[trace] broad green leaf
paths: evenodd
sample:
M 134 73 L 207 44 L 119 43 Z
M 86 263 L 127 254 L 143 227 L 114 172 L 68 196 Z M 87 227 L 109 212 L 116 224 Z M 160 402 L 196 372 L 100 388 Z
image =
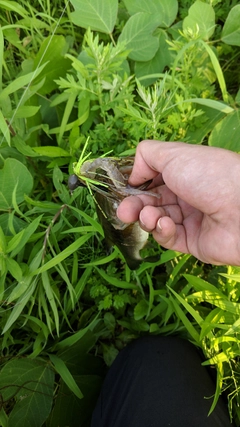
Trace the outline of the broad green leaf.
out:
M 104 316 L 104 324 L 108 330 L 110 330 L 114 335 L 114 331 L 116 326 L 116 320 L 113 314 L 111 313 L 105 313 Z
M 5 364 L 0 373 L 1 395 L 2 393 L 3 400 L 8 400 L 14 395 L 16 402 L 9 416 L 8 427 L 24 427 L 28 426 L 35 427 L 41 427 L 49 415 L 52 406 L 54 385 L 54 376 L 53 372 L 45 362 L 37 360 L 32 360 L 28 358 L 16 358 Z
M 154 57 L 150 61 L 140 62 L 137 61 L 135 64 L 135 73 L 137 78 L 142 77 L 141 82 L 149 84 L 157 80 L 158 76 L 144 79 L 144 76 L 147 76 L 153 74 L 161 73 L 166 66 L 170 66 L 173 60 L 173 55 L 169 49 L 169 45 L 167 44 L 168 36 L 164 30 L 160 30 L 159 35 L 159 47 Z
M 186 140 L 191 141 L 191 143 L 198 144 L 202 143 L 202 142 L 210 133 L 214 127 L 219 121 L 225 117 L 225 114 L 218 111 L 210 107 L 206 107 L 205 105 L 199 104 L 201 110 L 204 114 L 204 116 L 206 119 L 203 124 L 199 127 L 193 127 L 192 129 L 191 125 L 187 130 L 186 136 Z M 213 100 L 208 100 L 211 101 Z
M 134 318 L 135 320 L 139 320 L 146 316 L 147 315 L 149 310 L 149 306 L 148 302 L 144 299 L 143 299 L 135 306 L 134 311 Z
M 16 201 L 19 205 L 24 199 L 24 195 L 30 193 L 32 189 L 33 185 L 33 179 L 31 174 L 28 170 L 26 166 L 17 160 L 12 158 L 9 158 L 5 160 L 3 168 L 0 171 L 0 210 L 9 210 L 12 206 L 12 197 L 15 187 L 16 189 Z
M 69 393 L 69 389 L 63 381 L 60 382 L 60 386 L 55 400 L 53 409 L 50 418 L 50 422 L 49 426 L 54 427 L 64 427 L 68 426 L 75 427 L 86 427 L 90 425 L 91 416 L 96 404 L 96 400 L 100 392 L 102 381 L 101 377 L 102 373 L 100 369 L 100 375 L 74 375 L 74 379 L 81 389 L 84 396 L 81 400 L 71 393 Z
M 5 411 L 4 410 L 3 406 L 0 411 L 0 425 L 3 427 L 8 427 L 8 417 Z
M 44 85 L 39 89 L 39 93 L 44 94 L 48 93 L 57 88 L 57 84 L 55 80 L 66 75 L 67 70 L 71 67 L 71 62 L 65 55 L 68 49 L 68 45 L 64 36 L 60 35 L 53 35 L 55 36 L 50 36 L 43 41 L 39 50 L 34 60 L 34 68 L 36 73 L 43 62 L 45 67 L 40 74 L 39 72 L 38 78 L 34 81 L 37 83 L 40 82 L 44 77 L 45 79 Z
M 52 158 L 61 157 L 69 157 L 71 156 L 69 152 L 65 150 L 60 147 L 50 146 L 43 146 L 41 147 L 33 147 L 32 150 L 41 156 L 54 157 Z
M 116 347 L 112 344 L 108 345 L 104 343 L 101 343 L 101 345 L 103 353 L 103 358 L 107 366 L 111 366 L 117 356 L 119 352 Z
M 178 9 L 178 0 L 140 0 L 142 1 L 134 0 L 124 0 L 124 3 L 130 15 L 133 15 L 139 12 L 144 12 L 148 13 L 153 14 L 158 17 L 158 26 L 165 27 L 169 27 L 175 20 L 177 15 Z
M 159 38 L 152 35 L 153 31 L 157 28 L 158 24 L 158 17 L 152 14 L 140 12 L 130 17 L 130 18 L 125 25 L 119 38 L 119 42 L 126 42 L 126 48 L 131 50 L 128 58 L 138 61 L 148 61 L 152 59 L 156 53 L 158 49 L 159 45 Z
M 6 237 L 7 236 L 12 236 L 13 234 L 13 229 L 15 234 L 19 232 L 28 225 L 26 222 L 19 218 L 15 215 L 11 218 L 9 214 L 10 213 L 2 213 L 0 216 L 0 226 L 2 229 Z
M 20 107 L 16 109 L 13 113 L 15 118 L 26 118 L 34 116 L 39 111 L 41 107 L 39 106 L 20 106 Z
M 198 0 L 188 9 L 188 15 L 183 21 L 183 29 L 186 30 L 191 29 L 195 34 L 196 30 L 202 39 L 207 40 L 213 35 L 215 28 L 215 13 L 213 7 L 209 4 L 204 3 Z
M 59 375 L 60 375 L 62 379 L 68 387 L 79 399 L 83 398 L 83 395 L 81 391 L 69 370 L 63 360 L 61 360 L 58 356 L 51 354 L 50 353 L 49 357 Z
M 6 264 L 7 268 L 12 276 L 19 282 L 21 281 L 22 277 L 22 272 L 21 268 L 17 262 L 13 259 L 9 257 L 7 257 L 6 260 Z
M 75 11 L 71 13 L 71 19 L 74 24 L 81 27 L 109 34 L 112 32 L 116 23 L 118 7 L 118 0 L 70 0 L 75 9 Z
M 226 44 L 240 46 L 240 5 L 237 5 L 231 9 L 228 15 L 223 28 L 221 37 L 222 41 L 226 43 Z
M 223 148 L 228 149 L 232 151 L 239 152 L 240 150 L 239 142 L 240 124 L 240 111 L 238 110 L 230 114 L 218 123 L 216 125 L 212 131 L 209 140 L 209 145 Z

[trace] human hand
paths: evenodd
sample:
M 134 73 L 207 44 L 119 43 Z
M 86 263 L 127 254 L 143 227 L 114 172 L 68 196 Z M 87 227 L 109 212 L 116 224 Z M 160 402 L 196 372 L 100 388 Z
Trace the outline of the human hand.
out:
M 227 150 L 211 147 L 194 145 L 176 142 L 142 141 L 137 148 L 133 169 L 129 179 L 129 185 L 137 186 L 152 178 L 151 191 L 157 193 L 162 196 L 158 198 L 151 196 L 131 196 L 124 199 L 118 207 L 117 214 L 120 220 L 127 223 L 139 220 L 140 226 L 145 230 L 152 233 L 155 240 L 164 247 L 185 253 L 189 253 L 205 263 L 240 265 L 240 155 Z

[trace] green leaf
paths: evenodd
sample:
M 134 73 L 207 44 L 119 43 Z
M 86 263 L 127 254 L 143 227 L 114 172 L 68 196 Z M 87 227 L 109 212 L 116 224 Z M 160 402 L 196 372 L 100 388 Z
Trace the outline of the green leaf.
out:
M 53 258 L 45 264 L 43 265 L 32 273 L 33 275 L 37 275 L 42 272 L 46 271 L 62 262 L 62 261 L 68 257 L 74 252 L 78 250 L 91 236 L 92 238 L 92 233 L 89 233 L 89 234 L 81 236 L 81 237 L 67 247 L 60 253 Z
M 52 289 L 52 288 L 49 277 L 46 271 L 42 273 L 42 282 L 46 297 L 52 310 L 52 311 L 54 322 L 56 329 L 57 334 L 59 337 L 59 316 L 55 300 L 55 295 Z
M 3 64 L 4 58 L 4 41 L 2 28 L 0 28 L 0 63 Z M 0 69 L 0 93 L 2 90 L 2 86 L 3 68 L 1 64 Z M 1 415 L 1 410 L 0 413 Z
M 209 145 L 217 147 L 228 149 L 232 151 L 238 152 L 240 151 L 239 146 L 240 121 L 240 112 L 239 110 L 230 114 L 218 123 L 216 125 L 210 135 L 209 140 Z
M 240 46 L 240 5 L 237 5 L 231 9 L 228 15 L 223 28 L 221 37 L 222 41 L 226 43 L 226 44 Z
M 146 316 L 148 314 L 149 306 L 148 302 L 146 300 L 142 300 L 135 306 L 134 311 L 134 318 L 135 320 L 139 320 Z
M 39 111 L 41 107 L 39 106 L 20 106 L 20 107 L 16 109 L 13 113 L 15 118 L 26 118 L 34 116 Z
M 38 70 L 40 65 L 44 62 L 44 68 L 35 81 L 38 82 L 44 78 L 45 80 L 44 85 L 39 89 L 39 93 L 44 94 L 48 93 L 57 88 L 57 84 L 55 80 L 66 75 L 67 70 L 71 67 L 71 61 L 65 57 L 68 49 L 68 45 L 64 36 L 60 35 L 51 35 L 42 42 L 39 50 L 34 60 L 34 66 L 35 72 Z
M 209 4 L 204 3 L 198 0 L 188 9 L 188 15 L 183 21 L 183 30 L 191 29 L 194 33 L 198 30 L 198 34 L 202 39 L 207 40 L 213 35 L 215 28 L 215 13 L 213 7 Z
M 46 64 L 42 64 L 44 65 L 39 66 L 36 70 L 27 74 L 16 78 L 4 88 L 0 94 L 0 102 L 6 102 L 6 98 L 11 94 L 16 92 L 20 89 L 24 88 L 24 87 L 29 85 L 40 75 L 43 70 Z
M 9 213 L 2 213 L 0 216 L 0 226 L 4 232 L 5 236 L 12 236 L 15 232 L 17 233 L 19 232 L 28 225 L 26 222 L 15 216 L 17 215 L 10 216 Z
M 9 127 L 5 119 L 1 110 L 0 111 L 0 131 L 1 131 L 3 135 L 3 139 L 7 139 L 6 140 L 9 146 L 11 145 L 11 138 L 10 134 Z M 2 137 L 1 139 L 1 144 L 2 142 Z
M 40 217 L 35 218 L 27 227 L 14 236 L 12 238 L 9 242 L 7 248 L 7 253 L 8 253 L 12 252 L 10 257 L 15 257 L 26 244 L 39 225 L 39 224 L 41 220 L 42 216 L 38 216 Z
M 133 15 L 139 12 L 143 12 L 153 14 L 158 17 L 158 26 L 165 27 L 169 27 L 175 20 L 177 15 L 178 7 L 178 0 L 150 0 L 152 1 L 147 0 L 143 0 L 139 1 L 135 0 L 124 0 L 124 3 L 130 15 Z
M 191 143 L 198 144 L 202 143 L 202 142 L 210 133 L 218 122 L 225 117 L 225 114 L 215 110 L 215 109 L 201 105 L 200 108 L 202 112 L 203 112 L 206 119 L 203 124 L 199 127 L 194 128 L 190 127 L 187 130 L 186 136 L 186 140 L 191 141 Z
M 43 361 L 33 360 L 26 358 L 16 358 L 5 364 L 0 373 L 1 394 L 4 401 L 10 399 L 14 395 L 16 402 L 9 416 L 8 427 L 24 427 L 28 426 L 35 427 L 41 427 L 49 415 L 52 405 L 53 400 L 54 376 L 53 372 L 46 363 L 43 363 Z
M 179 318 L 182 322 L 189 334 L 194 340 L 197 343 L 199 343 L 199 334 L 197 330 L 195 328 L 192 323 L 188 318 L 178 303 L 174 298 L 170 297 L 172 303 L 174 307 L 176 313 Z
M 117 356 L 119 352 L 112 344 L 108 345 L 103 343 L 101 343 L 103 354 L 103 358 L 107 366 L 111 366 L 113 362 Z
M 45 156 L 53 158 L 60 157 L 69 157 L 71 156 L 69 152 L 59 147 L 49 146 L 44 146 L 40 147 L 34 147 L 31 149 L 37 153 L 37 154 L 41 156 Z
M 8 427 L 8 417 L 4 410 L 3 406 L 0 411 L 0 425 L 3 427 Z
M 7 268 L 12 276 L 18 281 L 21 281 L 22 277 L 22 271 L 19 265 L 14 259 L 7 257 L 6 260 L 6 264 Z
M 73 346 L 77 343 L 83 339 L 83 343 L 85 339 L 84 335 L 89 333 L 87 332 L 94 330 L 95 327 L 102 321 L 98 319 L 99 315 L 99 312 L 98 314 L 91 322 L 88 326 L 83 329 L 81 329 L 77 332 L 61 341 L 57 343 L 55 349 L 61 351 L 65 349 Z
M 161 73 L 166 66 L 170 66 L 173 60 L 173 55 L 169 49 L 169 45 L 167 44 L 168 36 L 164 30 L 160 30 L 159 35 L 159 47 L 154 57 L 150 61 L 140 62 L 137 61 L 135 64 L 135 73 L 137 78 L 142 77 L 141 82 L 149 84 L 157 80 L 158 76 L 150 78 L 146 78 L 146 82 L 143 77 L 153 74 Z
M 76 25 L 87 29 L 90 27 L 91 30 L 99 31 L 105 33 L 110 34 L 113 30 L 116 23 L 118 7 L 118 0 L 70 0 L 75 9 L 76 10 L 70 14 L 72 22 Z
M 104 316 L 104 323 L 107 329 L 111 331 L 113 334 L 116 326 L 116 320 L 112 313 L 105 313 Z
M 195 293 L 188 297 L 187 296 L 188 301 L 196 300 L 199 302 L 203 302 L 203 301 L 207 302 L 212 305 L 214 305 L 217 307 L 221 308 L 221 309 L 239 316 L 240 312 L 240 303 L 232 302 L 227 300 L 227 297 L 224 298 L 219 295 L 219 292 L 201 291 Z
M 208 53 L 210 58 L 215 72 L 222 92 L 223 99 L 227 104 L 228 102 L 228 95 L 224 76 L 223 71 L 216 55 L 213 50 L 209 45 L 209 44 L 205 42 L 202 40 L 199 41 Z
M 198 98 L 191 98 L 193 99 L 188 99 L 185 101 L 183 102 L 190 102 L 194 103 L 215 109 L 225 114 L 229 114 L 235 111 L 233 108 L 228 105 L 225 104 L 225 103 L 210 99 Z
M 19 299 L 17 303 L 12 310 L 10 315 L 3 329 L 2 333 L 4 334 L 13 324 L 18 318 L 21 314 L 24 308 L 27 304 L 32 295 L 35 290 L 37 285 L 37 280 L 35 279 L 31 284 L 31 278 L 28 277 L 28 284 L 27 282 L 27 278 L 25 283 L 26 289 L 26 290 Z
M 96 267 L 96 269 L 101 276 L 110 284 L 118 288 L 125 289 L 129 289 L 138 290 L 139 288 L 138 286 L 127 282 L 119 279 L 116 277 L 109 276 L 105 271 Z
M 119 38 L 119 42 L 126 42 L 126 48 L 131 50 L 131 53 L 129 54 L 129 58 L 138 61 L 148 61 L 152 59 L 156 53 L 158 49 L 159 45 L 159 41 L 158 37 L 154 37 L 152 34 L 158 25 L 158 17 L 152 14 L 141 12 L 134 15 L 129 19 L 125 25 Z
M 0 171 L 0 210 L 9 210 L 12 206 L 12 195 L 16 187 L 16 201 L 19 205 L 24 199 L 24 194 L 28 194 L 31 192 L 33 185 L 33 179 L 31 174 L 28 170 L 27 167 L 17 160 L 12 158 L 9 158 L 5 160 L 3 168 Z
M 7 241 L 5 236 L 1 227 L 0 228 L 0 252 L 1 254 L 5 254 L 7 249 Z
M 32 157 L 38 157 L 38 155 L 33 149 L 33 148 L 26 144 L 22 137 L 21 136 L 16 134 L 12 139 L 13 143 L 13 144 L 17 150 L 25 156 Z
M 73 377 L 66 365 L 60 358 L 55 355 L 50 354 L 49 357 L 59 375 L 60 375 L 62 379 L 68 387 L 79 399 L 83 398 L 83 395 L 81 391 Z
M 50 416 L 50 427 L 64 427 L 68 426 L 75 427 L 86 427 L 90 425 L 91 416 L 95 406 L 98 395 L 99 395 L 102 382 L 101 375 L 103 370 L 102 368 L 99 375 L 74 375 L 75 380 L 83 392 L 84 398 L 80 400 L 76 396 L 69 392 L 69 390 L 63 381 L 60 382 L 60 387 L 58 391 L 52 412 Z
M 221 291 L 221 290 L 215 287 L 215 286 L 199 277 L 189 274 L 185 274 L 183 275 L 189 283 L 193 286 L 195 290 L 200 291 L 206 291 L 213 292 L 217 292 L 220 297 L 224 298 L 225 296 Z
M 23 7 L 17 2 L 9 0 L 1 0 L 0 3 L 0 8 L 2 8 L 12 12 L 14 12 L 22 16 L 23 18 L 27 16 L 28 14 L 27 9 Z

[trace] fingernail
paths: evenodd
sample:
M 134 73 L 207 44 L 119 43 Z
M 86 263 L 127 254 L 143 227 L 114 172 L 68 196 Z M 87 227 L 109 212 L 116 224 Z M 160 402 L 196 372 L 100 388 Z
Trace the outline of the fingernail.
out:
M 139 221 L 141 224 L 141 225 L 145 227 L 145 224 L 143 220 L 142 219 L 142 210 L 139 215 Z
M 161 220 L 163 218 L 159 218 L 158 223 L 157 221 L 156 231 L 160 233 L 162 231 Z

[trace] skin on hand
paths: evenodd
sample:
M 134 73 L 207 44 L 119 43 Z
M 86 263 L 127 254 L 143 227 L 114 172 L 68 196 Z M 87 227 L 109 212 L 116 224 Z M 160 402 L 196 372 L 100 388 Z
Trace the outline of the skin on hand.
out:
M 230 151 L 213 147 L 193 145 L 177 142 L 143 141 L 137 147 L 134 165 L 129 181 L 130 185 L 137 186 L 152 178 L 151 191 L 157 193 L 162 197 L 142 196 L 131 196 L 124 199 L 119 206 L 117 213 L 120 220 L 127 223 L 139 220 L 141 227 L 152 234 L 155 240 L 163 247 L 185 253 L 189 253 L 205 263 L 240 265 L 240 156 Z

